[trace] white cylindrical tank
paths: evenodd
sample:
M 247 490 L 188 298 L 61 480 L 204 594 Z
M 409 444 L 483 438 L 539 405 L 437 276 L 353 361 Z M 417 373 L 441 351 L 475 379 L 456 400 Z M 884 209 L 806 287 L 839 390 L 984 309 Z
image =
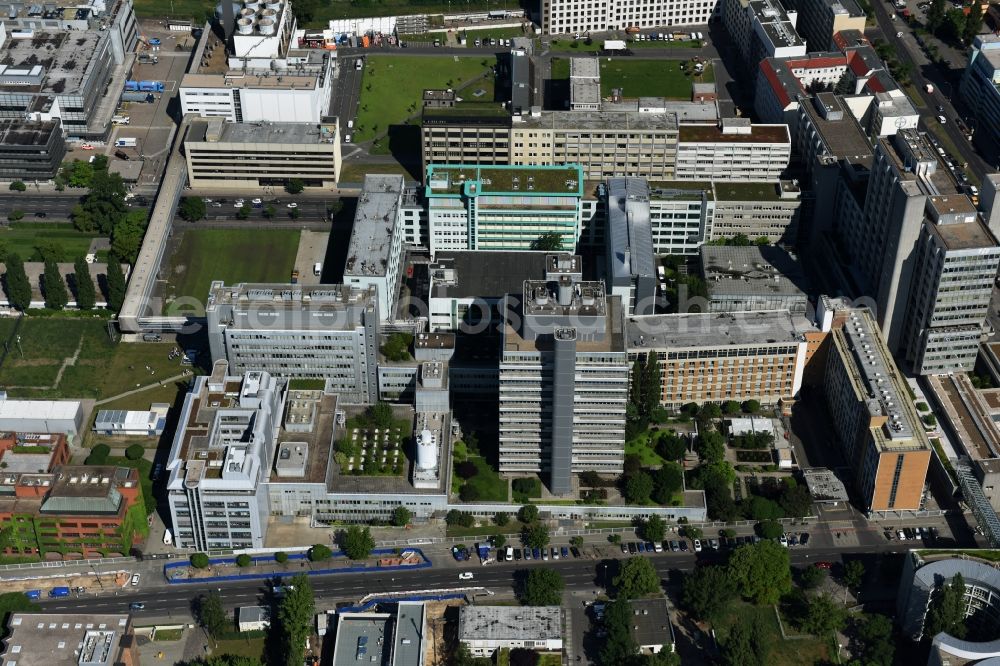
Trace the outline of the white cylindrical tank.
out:
M 267 9 L 278 10 L 281 6 L 281 2 L 273 0 L 269 0 L 265 2 Z
M 274 19 L 276 16 L 276 11 L 272 9 L 265 9 L 259 11 L 259 18 L 264 19 L 262 18 Z
M 260 4 L 257 0 L 247 0 L 244 7 L 255 10 L 259 8 Z
M 253 19 L 256 14 L 256 10 L 249 8 L 245 8 L 239 11 L 239 17 L 242 18 Z
M 251 18 L 240 18 L 237 22 L 237 29 L 240 34 L 252 34 L 253 30 L 254 20 Z
M 274 24 L 274 20 L 265 18 L 258 21 L 257 25 L 260 33 L 264 35 L 269 35 L 274 34 L 275 29 Z
M 438 465 L 438 461 L 437 444 L 436 439 L 430 430 L 425 429 L 420 433 L 417 446 L 417 468 L 423 471 L 428 471 L 436 469 Z

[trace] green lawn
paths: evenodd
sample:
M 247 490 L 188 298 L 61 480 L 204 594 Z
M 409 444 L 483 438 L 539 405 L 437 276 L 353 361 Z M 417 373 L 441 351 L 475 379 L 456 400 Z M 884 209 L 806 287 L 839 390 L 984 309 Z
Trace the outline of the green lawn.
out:
M 771 666 L 800 666 L 804 664 L 827 664 L 832 663 L 828 648 L 828 641 L 813 637 L 789 641 L 782 640 L 773 606 L 756 606 L 739 601 L 733 604 L 728 615 L 715 628 L 720 643 L 724 644 L 730 629 L 739 620 L 756 618 L 765 638 L 762 642 L 769 647 L 764 662 Z
M 630 49 L 655 48 L 661 49 L 678 48 L 692 49 L 701 48 L 701 42 L 697 40 L 675 40 L 671 41 L 655 40 L 644 40 L 642 41 L 630 41 L 628 45 Z
M 625 98 L 651 97 L 663 97 L 671 99 L 686 100 L 691 99 L 692 83 L 715 81 L 711 66 L 707 64 L 703 74 L 697 77 L 687 75 L 681 68 L 682 60 L 647 60 L 624 58 L 613 58 L 600 60 L 602 96 L 610 96 L 613 88 L 621 88 Z
M 422 175 L 412 172 L 406 167 L 398 163 L 375 163 L 345 162 L 342 168 L 340 183 L 362 183 L 366 174 L 370 173 L 377 174 L 402 174 L 406 179 L 418 180 L 422 180 Z M 415 164 L 419 172 L 419 162 Z
M 185 230 L 179 246 L 170 259 L 170 275 L 166 290 L 166 298 L 169 302 L 182 297 L 195 298 L 200 304 L 206 300 L 212 280 L 221 280 L 228 284 L 243 282 L 288 282 L 297 252 L 300 232 L 295 230 L 212 230 Z
M 227 654 L 243 656 L 258 659 L 263 663 L 262 658 L 264 654 L 264 638 L 253 638 L 251 639 L 235 639 L 221 640 L 217 641 L 217 646 L 212 651 L 212 655 L 220 655 Z
M 522 492 L 518 492 L 517 490 L 513 490 L 513 501 L 516 503 L 527 503 L 533 499 L 541 499 L 541 480 L 537 478 L 523 478 L 521 479 L 516 479 L 513 483 L 525 484 L 526 488 L 522 487 Z
M 423 89 L 436 88 L 447 88 L 460 89 L 467 83 L 487 73 L 491 62 L 491 58 L 471 57 L 415 57 L 372 55 L 367 58 L 363 77 L 359 111 L 354 130 L 354 142 L 368 141 L 389 130 L 389 126 L 403 123 L 408 117 L 419 112 Z
M 568 80 L 570 75 L 570 58 L 553 57 L 550 61 L 550 80 Z
M 0 255 L 15 251 L 24 261 L 43 261 L 39 248 L 46 248 L 49 255 L 54 256 L 59 262 L 71 262 L 87 253 L 91 242 L 98 234 L 81 232 L 74 229 L 71 223 L 16 222 L 4 227 L 0 227 Z
M 106 398 L 135 388 L 136 384 L 145 385 L 179 374 L 183 371 L 178 360 L 167 360 L 172 344 L 132 344 L 114 343 L 108 338 L 106 322 L 102 319 L 51 318 L 26 318 L 19 330 L 20 348 L 12 341 L 10 353 L 0 370 L 0 386 L 7 387 L 13 397 L 42 398 Z M 173 401 L 164 397 L 177 393 L 172 385 L 163 395 L 145 393 L 141 399 L 130 404 L 146 409 L 150 402 Z M 79 345 L 80 353 L 75 365 L 66 367 L 59 385 L 53 389 L 34 388 L 53 384 L 62 363 L 74 354 Z M 0 320 L 0 336 L 6 341 L 14 320 Z M 25 386 L 18 389 L 10 386 Z
M 649 441 L 651 432 L 647 431 L 626 443 L 625 450 L 625 455 L 638 455 L 642 462 L 642 467 L 659 467 L 665 462 L 663 458 L 658 455 Z
M 465 480 L 458 476 L 457 471 L 453 470 L 452 481 L 452 492 L 458 494 L 462 485 L 467 484 L 477 489 L 479 494 L 477 501 L 508 501 L 508 481 L 501 478 L 488 462 L 478 454 L 470 452 L 464 442 L 459 440 L 454 443 L 452 452 L 454 465 L 468 460 L 476 466 L 477 472 L 471 479 Z

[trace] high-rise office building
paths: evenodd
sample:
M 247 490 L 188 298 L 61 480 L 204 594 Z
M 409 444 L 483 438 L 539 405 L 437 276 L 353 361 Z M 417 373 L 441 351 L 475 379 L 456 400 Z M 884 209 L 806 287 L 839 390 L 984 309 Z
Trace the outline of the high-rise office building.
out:
M 504 326 L 500 367 L 499 465 L 501 473 L 547 472 L 550 490 L 555 494 L 571 493 L 574 473 L 586 471 L 614 474 L 622 472 L 624 457 L 625 414 L 628 391 L 628 370 L 624 344 L 622 305 L 617 297 L 608 296 L 602 282 L 579 282 L 563 272 L 574 271 L 556 264 L 545 281 L 525 280 L 522 293 L 509 296 L 505 310 L 518 313 L 519 320 L 508 320 Z
M 242 284 L 226 286 L 221 282 L 214 282 L 209 295 L 206 312 L 209 345 L 213 362 L 226 360 L 235 374 L 261 370 L 275 376 L 323 379 L 348 403 L 374 403 L 378 397 L 376 371 L 379 342 L 379 318 L 375 288 L 360 289 L 344 285 L 315 285 Z
M 976 122 L 973 140 L 989 164 L 996 164 L 1000 156 L 1000 35 L 984 34 L 976 37 L 972 47 L 969 64 L 965 68 L 961 82 L 960 92 L 963 102 L 970 110 Z

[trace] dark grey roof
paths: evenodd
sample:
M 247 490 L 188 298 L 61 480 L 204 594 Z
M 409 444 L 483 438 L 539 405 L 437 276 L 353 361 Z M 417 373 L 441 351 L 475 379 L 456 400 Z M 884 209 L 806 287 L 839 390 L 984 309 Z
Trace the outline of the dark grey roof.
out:
M 670 620 L 666 597 L 661 597 L 656 599 L 633 600 L 631 604 L 633 615 L 630 621 L 631 631 L 633 640 L 640 646 L 657 645 L 672 645 L 674 641 L 674 632 Z
M 432 297 L 445 298 L 499 298 L 509 293 L 520 294 L 525 280 L 542 278 L 545 273 L 546 252 L 525 251 L 463 251 L 437 253 L 437 261 L 429 266 L 432 276 L 440 269 L 453 269 L 455 276 L 454 284 L 442 284 L 436 277 Z
M 608 181 L 608 213 L 607 226 L 612 270 L 616 285 L 619 279 L 627 281 L 634 276 L 656 276 L 656 271 L 651 230 L 649 204 L 649 191 L 645 180 L 638 178 L 613 178 Z

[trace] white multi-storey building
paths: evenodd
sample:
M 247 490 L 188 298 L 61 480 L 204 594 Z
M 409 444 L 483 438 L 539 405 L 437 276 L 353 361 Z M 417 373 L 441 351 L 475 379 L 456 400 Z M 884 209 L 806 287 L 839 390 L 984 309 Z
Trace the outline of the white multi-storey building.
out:
M 403 242 L 403 226 L 402 205 L 404 189 L 404 178 L 399 175 L 381 175 L 367 174 L 358 200 L 344 273 L 344 284 L 364 289 L 374 287 L 377 293 L 379 315 L 382 321 L 390 321 L 394 318 Z
M 619 1 L 595 0 L 541 0 L 541 33 L 550 35 L 623 30 L 630 27 L 647 28 L 659 27 L 707 25 L 717 10 L 717 0 L 638 0 Z

